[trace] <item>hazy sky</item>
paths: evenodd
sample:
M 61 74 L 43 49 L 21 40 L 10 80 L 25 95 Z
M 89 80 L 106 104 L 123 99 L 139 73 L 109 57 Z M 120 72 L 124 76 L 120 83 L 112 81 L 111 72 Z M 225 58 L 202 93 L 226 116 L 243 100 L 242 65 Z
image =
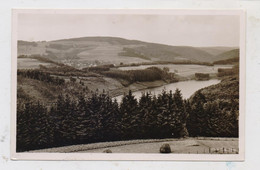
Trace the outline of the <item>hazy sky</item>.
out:
M 18 19 L 18 39 L 30 41 L 55 40 L 67 38 L 94 36 L 107 36 L 120 37 L 129 39 L 133 39 L 150 42 L 161 43 L 171 45 L 204 46 L 239 46 L 239 16 L 228 15 L 220 15 L 216 16 L 212 15 L 136 15 L 123 14 L 121 15 L 109 14 L 30 14 L 19 14 Z

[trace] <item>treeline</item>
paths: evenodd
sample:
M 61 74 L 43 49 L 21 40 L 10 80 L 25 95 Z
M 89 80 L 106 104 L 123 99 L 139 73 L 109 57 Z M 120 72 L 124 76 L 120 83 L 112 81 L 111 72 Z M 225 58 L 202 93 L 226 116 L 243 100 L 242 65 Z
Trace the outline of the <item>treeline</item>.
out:
M 19 40 L 17 42 L 18 46 L 30 46 L 37 47 L 37 43 L 36 42 L 32 42 Z
M 103 72 L 100 74 L 103 74 L 109 77 L 123 79 L 128 81 L 132 83 L 137 81 L 142 82 L 148 81 L 163 80 L 171 82 L 177 82 L 178 80 L 174 75 L 174 73 L 169 73 L 169 70 L 165 68 L 166 69 L 162 69 L 155 67 L 150 67 L 143 70 L 125 70 L 127 71 L 119 70 L 112 70 Z
M 92 67 L 88 67 L 81 69 L 84 71 L 101 72 L 104 71 L 109 71 L 111 67 L 112 69 L 114 66 L 114 64 L 106 64 L 108 65 L 103 65 Z
M 191 65 L 193 64 L 200 65 L 213 66 L 213 64 L 208 62 L 191 61 L 189 60 L 183 60 L 181 61 L 158 61 L 148 62 L 134 63 L 128 64 L 120 63 L 120 66 L 116 66 L 119 67 L 129 67 L 134 66 L 149 65 L 155 65 L 170 64 L 176 64 Z
M 42 70 L 42 71 L 50 73 L 54 75 L 69 76 L 84 76 L 85 74 L 86 73 L 82 71 L 70 66 L 64 65 L 65 66 L 51 67 L 47 67 L 40 65 L 40 70 Z
M 131 92 L 124 96 L 120 105 L 115 99 L 114 101 L 105 93 L 98 94 L 97 92 L 92 94 L 92 96 L 87 98 L 80 94 L 77 99 L 73 99 L 68 96 L 59 95 L 57 102 L 50 107 L 50 108 L 39 103 L 26 102 L 25 104 L 18 103 L 17 108 L 17 151 L 23 151 L 77 144 L 84 144 L 97 142 L 127 140 L 142 139 L 175 138 L 191 136 L 201 136 L 234 137 L 238 136 L 238 101 L 233 101 L 229 103 L 218 101 L 213 102 L 206 99 L 202 93 L 198 93 L 192 101 L 183 100 L 180 90 L 176 90 L 175 93 L 163 91 L 159 96 L 152 96 L 147 93 L 142 95 L 139 101 L 135 99 Z
M 237 75 L 239 74 L 239 65 L 237 64 L 235 65 L 231 68 L 224 69 L 220 68 L 218 70 L 217 76 L 220 77 L 228 76 Z
M 48 73 L 46 73 L 36 69 L 22 70 L 18 69 L 17 71 L 17 75 L 19 76 L 23 76 L 24 77 L 33 79 L 43 81 L 49 83 L 51 83 L 57 85 L 63 85 L 65 82 L 66 81 L 62 78 L 57 77 L 53 77 Z
M 214 65 L 219 64 L 229 64 L 238 63 L 239 61 L 239 57 L 235 57 L 233 58 L 222 60 L 217 61 L 213 62 Z
M 209 80 L 210 78 L 209 74 L 207 73 L 195 73 L 195 79 L 198 80 Z
M 187 127 L 190 136 L 195 136 L 218 137 L 238 137 L 238 131 L 239 109 L 239 101 L 238 97 L 234 95 L 233 97 L 225 99 L 220 99 L 214 100 L 208 99 L 199 91 L 195 93 L 195 96 L 191 99 L 190 104 L 186 109 L 189 114 L 187 121 Z
M 84 143 L 89 143 L 106 141 L 142 139 L 178 137 L 189 136 L 185 125 L 187 116 L 185 109 L 186 102 L 182 99 L 180 91 L 176 90 L 174 94 L 172 92 L 168 93 L 164 92 L 156 98 L 144 93 L 139 102 L 134 97 L 130 91 L 122 98 L 122 103 L 118 104 L 116 100 L 114 101 L 105 93 L 100 94 L 94 93 L 89 98 L 85 98 L 81 94 L 76 101 L 72 99 L 67 95 L 65 96 L 59 95 L 57 103 L 49 108 L 39 103 L 29 103 L 17 105 L 17 151 L 22 151 L 68 145 Z

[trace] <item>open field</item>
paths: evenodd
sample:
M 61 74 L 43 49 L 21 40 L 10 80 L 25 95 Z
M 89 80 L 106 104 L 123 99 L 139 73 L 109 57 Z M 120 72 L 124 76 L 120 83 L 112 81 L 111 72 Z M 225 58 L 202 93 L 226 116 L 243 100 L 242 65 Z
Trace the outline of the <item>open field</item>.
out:
M 122 141 L 110 142 L 106 142 L 90 144 L 80 145 L 75 145 L 62 147 L 46 149 L 31 151 L 34 152 L 57 152 L 66 153 L 71 152 L 94 153 L 102 153 L 104 150 L 109 149 L 114 153 L 159 153 L 159 149 L 164 143 L 168 143 L 172 149 L 172 153 L 195 154 L 236 154 L 238 153 L 238 138 L 208 138 L 202 137 L 204 138 L 196 138 L 174 139 L 162 139 L 140 140 Z
M 40 65 L 46 66 L 50 66 L 54 64 L 38 61 L 40 60 L 29 58 L 18 58 L 17 63 L 18 63 L 17 67 L 19 68 L 17 69 L 32 69 L 39 68 Z

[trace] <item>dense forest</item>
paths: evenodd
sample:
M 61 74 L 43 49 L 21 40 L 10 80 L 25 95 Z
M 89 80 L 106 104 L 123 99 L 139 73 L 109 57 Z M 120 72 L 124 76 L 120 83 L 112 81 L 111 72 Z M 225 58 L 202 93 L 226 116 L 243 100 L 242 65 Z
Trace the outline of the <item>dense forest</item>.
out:
M 138 82 L 153 81 L 158 80 L 162 80 L 170 82 L 177 82 L 178 80 L 175 76 L 175 74 L 174 73 L 170 73 L 168 68 L 166 67 L 165 67 L 162 69 L 161 69 L 157 67 L 149 67 L 143 70 L 125 70 L 127 71 L 119 70 L 115 70 L 105 71 L 100 74 L 102 74 L 108 77 L 117 78 L 126 80 L 131 83 Z
M 168 92 L 164 91 L 158 96 L 153 96 L 148 93 L 142 95 L 139 101 L 135 99 L 131 92 L 124 96 L 120 104 L 115 100 L 113 101 L 109 95 L 104 92 L 103 93 L 93 92 L 91 96 L 87 98 L 82 94 L 78 96 L 78 99 L 72 99 L 67 95 L 59 95 L 57 102 L 50 107 L 48 107 L 39 102 L 33 102 L 29 101 L 25 103 L 17 105 L 17 151 L 22 151 L 45 148 L 62 146 L 76 144 L 82 144 L 106 141 L 111 141 L 140 139 L 177 138 L 191 136 L 197 136 L 238 137 L 238 103 L 234 102 L 230 103 L 223 101 L 210 101 L 201 93 L 196 93 L 192 101 L 183 100 L 181 93 L 178 89 L 173 93 L 172 91 Z
M 106 65 L 93 68 L 80 70 L 64 65 L 57 67 L 53 67 L 47 68 L 43 66 L 38 69 L 17 70 L 19 88 L 17 90 L 17 151 L 19 152 L 38 149 L 56 147 L 77 144 L 85 144 L 98 142 L 140 139 L 153 139 L 193 137 L 201 136 L 210 137 L 238 137 L 239 103 L 239 68 L 237 64 L 231 69 L 219 69 L 217 76 L 222 79 L 221 83 L 198 90 L 189 100 L 184 100 L 180 90 L 172 91 L 162 91 L 160 95 L 154 96 L 148 93 L 144 93 L 139 100 L 133 96 L 131 91 L 124 95 L 121 103 L 114 101 L 108 92 L 93 91 L 89 91 L 88 87 L 77 77 L 86 75 L 111 77 L 117 79 L 123 79 L 132 83 L 138 81 L 147 81 L 162 80 L 170 82 L 178 81 L 173 74 L 167 68 L 161 69 L 153 66 L 143 70 L 135 70 L 125 71 L 114 69 L 114 65 Z M 25 81 L 38 88 L 44 95 L 45 99 L 38 100 L 27 94 L 23 89 L 26 85 Z M 207 74 L 198 76 L 209 76 Z M 65 81 L 64 77 L 69 78 Z M 48 90 L 49 94 L 45 94 Z
M 42 42 L 34 42 L 18 41 L 18 59 L 26 64 L 17 70 L 17 152 L 79 144 L 86 144 L 99 142 L 142 139 L 154 139 L 175 138 L 196 137 L 200 136 L 207 137 L 238 137 L 239 103 L 239 49 L 214 47 L 201 48 L 184 46 L 172 46 L 125 39 L 113 37 L 84 37 L 79 38 Z M 231 64 L 236 66 L 228 69 L 218 69 L 217 74 L 213 73 L 215 78 L 221 79 L 221 83 L 198 90 L 188 99 L 183 99 L 181 90 L 163 91 L 157 96 L 144 92 L 138 101 L 129 89 L 138 90 L 161 85 L 188 79 L 190 78 L 178 76 L 178 70 L 174 73 L 169 71 L 168 65 L 174 64 L 212 66 L 216 64 Z M 193 80 L 207 80 L 213 77 L 210 73 L 194 73 Z M 149 65 L 152 66 L 141 70 L 122 70 L 118 67 L 141 66 Z M 112 98 L 118 96 L 125 93 L 120 103 Z M 31 62 L 38 63 L 37 67 L 27 67 Z M 155 65 L 167 65 L 161 69 Z
M 223 60 L 219 60 L 212 63 L 214 64 L 232 64 L 240 62 L 239 61 L 239 57 L 235 57 L 233 58 L 225 59 Z

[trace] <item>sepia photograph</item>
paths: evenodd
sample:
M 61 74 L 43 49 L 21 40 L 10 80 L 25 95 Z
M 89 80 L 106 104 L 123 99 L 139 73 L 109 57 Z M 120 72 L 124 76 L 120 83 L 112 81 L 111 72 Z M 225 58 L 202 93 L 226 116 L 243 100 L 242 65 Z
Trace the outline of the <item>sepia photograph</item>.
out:
M 245 58 L 245 12 L 241 10 L 178 10 L 110 9 L 13 9 L 12 14 L 12 135 L 11 145 L 12 159 L 19 160 L 172 160 L 199 160 L 242 161 L 244 157 Z

